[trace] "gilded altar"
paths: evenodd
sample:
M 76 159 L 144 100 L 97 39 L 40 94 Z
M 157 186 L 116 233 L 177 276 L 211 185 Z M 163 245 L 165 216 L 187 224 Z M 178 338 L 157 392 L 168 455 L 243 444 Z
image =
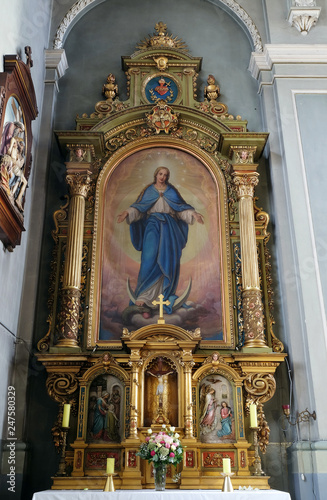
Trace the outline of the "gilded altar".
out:
M 220 90 L 214 76 L 209 74 L 203 96 L 199 96 L 197 80 L 201 69 L 201 59 L 190 56 L 184 42 L 168 33 L 164 23 L 158 23 L 152 36 L 140 42 L 134 54 L 122 59 L 127 82 L 128 99 L 121 102 L 115 76 L 110 73 L 102 89 L 104 99 L 96 103 L 94 112 L 76 117 L 76 130 L 55 132 L 65 161 L 68 201 L 54 213 L 54 246 L 50 277 L 48 331 L 39 339 L 37 356 L 47 369 L 47 391 L 58 404 L 58 417 L 53 426 L 53 441 L 59 452 L 63 450 L 62 416 L 64 403 L 70 403 L 73 410 L 64 454 L 65 472 L 54 477 L 53 488 L 103 488 L 106 458 L 115 458 L 115 487 L 123 489 L 151 488 L 154 482 L 151 467 L 140 460 L 137 451 L 149 428 L 157 430 L 168 423 L 176 428 L 185 447 L 183 465 L 169 470 L 168 488 L 209 489 L 222 487 L 222 458 L 230 458 L 235 486 L 252 484 L 264 489 L 269 488 L 267 477 L 258 472 L 249 415 L 250 404 L 255 403 L 258 409 L 258 444 L 263 454 L 269 442 L 269 427 L 264 414 L 264 403 L 273 397 L 276 387 L 274 372 L 284 359 L 283 346 L 273 332 L 272 291 L 268 246 L 268 214 L 256 205 L 255 188 L 259 181 L 259 160 L 267 141 L 267 134 L 248 132 L 246 121 L 229 113 L 227 106 L 219 101 Z

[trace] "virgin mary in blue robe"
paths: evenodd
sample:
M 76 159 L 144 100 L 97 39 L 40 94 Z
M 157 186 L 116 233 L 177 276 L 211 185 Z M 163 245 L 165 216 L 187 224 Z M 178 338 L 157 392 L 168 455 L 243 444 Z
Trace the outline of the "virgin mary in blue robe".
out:
M 169 182 L 164 191 L 158 191 L 152 183 L 140 195 L 137 201 L 130 206 L 139 212 L 137 220 L 131 222 L 130 227 L 131 240 L 135 249 L 142 252 L 140 269 L 135 294 L 137 301 L 146 291 L 151 296 L 150 290 L 154 287 L 158 291 L 158 285 L 163 288 L 151 300 L 156 299 L 161 292 L 164 297 L 163 301 L 170 300 L 170 305 L 164 307 L 166 313 L 171 314 L 174 303 L 177 298 L 176 291 L 178 284 L 180 272 L 180 261 L 183 249 L 187 243 L 188 233 L 188 224 L 183 218 L 183 212 L 190 210 L 194 213 L 194 208 L 185 202 L 179 193 Z M 157 211 L 156 204 L 161 196 L 163 201 Z

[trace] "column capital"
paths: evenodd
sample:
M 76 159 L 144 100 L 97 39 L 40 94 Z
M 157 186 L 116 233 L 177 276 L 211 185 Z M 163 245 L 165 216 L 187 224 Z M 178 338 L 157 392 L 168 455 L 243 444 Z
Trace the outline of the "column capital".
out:
M 70 194 L 73 198 L 73 196 L 81 196 L 86 199 L 90 187 L 91 181 L 90 174 L 92 173 L 86 168 L 90 165 L 88 163 L 83 170 L 77 171 L 72 171 L 66 174 L 66 181 L 70 189 Z
M 259 181 L 259 174 L 254 171 L 249 173 L 248 171 L 246 172 L 235 172 L 231 175 L 233 175 L 233 182 L 237 189 L 237 193 L 238 199 L 246 197 L 250 197 L 253 198 L 254 194 L 254 188 L 258 185 Z

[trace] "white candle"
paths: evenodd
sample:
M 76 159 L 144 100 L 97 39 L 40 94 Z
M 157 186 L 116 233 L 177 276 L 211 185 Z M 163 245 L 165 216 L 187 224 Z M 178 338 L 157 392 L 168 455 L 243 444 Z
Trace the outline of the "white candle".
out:
M 231 472 L 231 462 L 230 458 L 223 458 L 223 473 L 228 474 L 232 473 Z
M 114 472 L 115 458 L 107 458 L 107 462 L 106 473 L 109 474 L 113 474 Z
M 66 428 L 70 427 L 69 426 L 70 410 L 71 406 L 70 404 L 64 404 L 63 415 L 62 423 L 62 427 Z
M 250 404 L 250 426 L 251 428 L 255 428 L 258 427 L 257 412 L 257 405 L 255 404 Z

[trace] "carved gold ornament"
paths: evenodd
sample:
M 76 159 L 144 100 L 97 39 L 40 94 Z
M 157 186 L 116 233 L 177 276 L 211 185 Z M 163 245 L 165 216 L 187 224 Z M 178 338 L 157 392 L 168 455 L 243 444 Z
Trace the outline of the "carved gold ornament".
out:
M 152 108 L 152 112 L 146 115 L 147 124 L 151 128 L 155 129 L 156 135 L 163 131 L 168 135 L 169 131 L 177 127 L 179 113 L 174 113 L 171 107 L 167 105 L 165 101 L 161 100 L 162 101 L 158 101 L 157 105 Z

